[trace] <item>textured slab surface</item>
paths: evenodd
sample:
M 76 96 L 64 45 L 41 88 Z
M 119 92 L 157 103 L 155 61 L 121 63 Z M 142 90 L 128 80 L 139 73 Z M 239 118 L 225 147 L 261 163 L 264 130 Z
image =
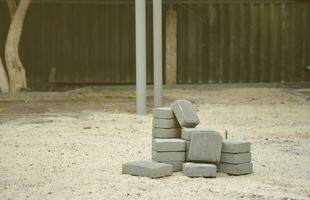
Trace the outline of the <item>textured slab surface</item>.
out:
M 181 129 L 179 128 L 153 128 L 152 130 L 152 134 L 153 138 L 180 138 L 181 136 Z
M 251 153 L 237 153 L 239 154 L 223 153 L 222 151 L 221 155 L 221 159 L 220 162 L 227 163 L 235 164 L 239 164 L 251 162 Z
M 189 177 L 216 177 L 217 170 L 217 166 L 213 164 L 192 163 L 191 163 L 190 162 L 188 163 L 184 163 L 183 167 L 183 171 L 184 175 L 188 176 Z
M 229 153 L 239 153 L 250 152 L 251 150 L 251 143 L 245 140 L 241 139 L 227 139 L 229 140 L 224 140 L 222 146 L 222 152 Z
M 215 132 L 209 132 L 203 133 L 205 132 L 200 132 L 192 135 L 191 144 L 190 142 L 189 157 L 188 155 L 189 160 L 193 161 L 204 162 L 208 162 L 217 163 L 220 161 L 222 144 L 222 137 L 219 133 Z
M 159 162 L 184 162 L 185 160 L 185 152 L 162 152 L 152 151 L 152 160 Z
M 184 162 L 164 162 L 164 163 L 172 165 L 172 168 L 173 172 L 179 172 L 183 170 L 183 166 Z
M 191 102 L 190 102 L 186 100 L 176 100 L 176 101 L 172 103 L 171 107 L 181 127 L 188 127 L 192 128 L 197 126 L 200 122 L 197 113 L 193 110 Z
M 233 175 L 240 175 L 249 174 L 253 173 L 253 164 L 251 163 L 235 164 L 221 163 L 220 162 L 218 171 L 221 172 Z
M 191 136 L 195 133 L 202 133 L 217 132 L 215 131 L 210 129 L 204 128 L 182 128 L 181 133 L 181 138 L 185 140 L 189 141 L 191 140 Z
M 122 173 L 124 174 L 128 174 L 138 176 L 144 176 L 152 178 L 158 178 L 162 177 L 169 176 L 172 174 L 172 165 L 167 164 L 163 163 L 160 163 L 152 161 L 137 161 L 133 162 L 129 162 L 122 165 Z
M 159 108 L 154 108 L 153 111 L 153 117 L 156 118 L 171 119 L 175 118 L 174 114 L 171 108 L 169 107 L 163 107 Z
M 174 138 L 176 139 L 153 139 L 152 145 L 152 149 L 155 151 L 162 152 L 177 152 L 179 151 L 184 152 L 186 149 L 186 144 L 185 140 L 181 139 L 180 139 Z
M 153 118 L 153 127 L 156 128 L 168 128 L 166 129 L 173 128 L 180 128 L 180 126 L 177 120 L 175 119 L 167 119 Z

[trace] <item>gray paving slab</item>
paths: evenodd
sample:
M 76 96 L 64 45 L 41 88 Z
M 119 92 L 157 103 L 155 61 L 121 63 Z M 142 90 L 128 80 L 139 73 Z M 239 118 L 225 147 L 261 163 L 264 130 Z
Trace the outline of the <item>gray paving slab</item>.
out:
M 224 163 L 220 163 L 219 166 L 218 171 L 221 172 L 226 173 L 232 175 L 242 175 L 249 174 L 253 173 L 253 165 L 252 163 L 234 164 Z
M 190 141 L 186 140 L 185 139 L 186 143 L 186 150 L 189 151 L 190 147 Z
M 153 118 L 153 127 L 156 128 L 167 128 L 165 129 L 174 128 L 180 128 L 180 126 L 177 120 L 175 119 L 167 119 Z
M 172 168 L 173 172 L 179 172 L 183 170 L 183 166 L 184 162 L 164 162 L 164 163 L 172 165 Z
M 220 162 L 224 163 L 239 164 L 251 162 L 251 153 L 236 153 L 238 154 L 224 153 L 222 151 L 221 156 Z
M 162 152 L 152 151 L 152 160 L 159 162 L 184 162 L 185 160 L 185 152 Z
M 184 163 L 183 167 L 183 171 L 184 175 L 188 176 L 189 177 L 216 177 L 217 171 L 217 166 L 213 164 L 196 163 L 186 162 L 188 163 Z
M 152 144 L 152 148 L 154 151 L 161 152 L 180 152 L 178 151 L 184 152 L 186 149 L 186 144 L 185 140 L 176 138 L 172 138 L 174 139 L 153 139 Z
M 152 137 L 155 138 L 181 138 L 181 129 L 179 128 L 153 128 L 152 131 Z
M 219 133 L 215 132 L 209 132 L 203 133 L 205 132 L 200 132 L 192 135 L 191 140 L 189 152 L 189 156 L 188 157 L 190 161 L 217 163 L 219 163 L 221 155 L 222 142 L 223 138 L 222 137 Z
M 122 165 L 122 173 L 124 174 L 128 174 L 136 176 L 143 176 L 153 178 L 159 178 L 172 175 L 172 165 L 151 161 L 135 161 L 133 162 L 129 162 Z
M 241 153 L 250 152 L 251 150 L 251 143 L 245 140 L 241 139 L 228 139 L 223 141 L 222 150 L 222 152 L 229 153 Z
M 189 161 L 189 151 L 186 151 L 185 160 L 188 161 Z
M 216 131 L 206 128 L 182 128 L 181 133 L 181 138 L 185 140 L 189 141 L 191 140 L 191 136 L 196 133 L 205 133 L 216 132 Z
M 175 117 L 173 112 L 171 108 L 169 107 L 161 107 L 159 108 L 154 108 L 153 111 L 153 117 L 155 118 L 170 119 L 174 119 Z
M 186 100 L 175 100 L 171 105 L 171 107 L 181 127 L 186 127 L 193 128 L 197 126 L 200 122 L 200 121 L 197 114 L 193 109 L 191 102 L 190 102 Z

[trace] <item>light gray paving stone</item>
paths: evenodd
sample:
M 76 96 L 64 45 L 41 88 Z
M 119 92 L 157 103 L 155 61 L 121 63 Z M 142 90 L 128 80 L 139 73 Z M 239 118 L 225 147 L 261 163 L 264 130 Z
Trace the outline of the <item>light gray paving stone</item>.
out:
M 222 150 L 222 152 L 229 153 L 239 153 L 250 152 L 251 150 L 251 143 L 245 140 L 241 139 L 228 139 L 223 141 Z
M 162 152 L 152 151 L 152 160 L 159 162 L 184 162 L 185 160 L 185 152 Z
M 181 138 L 181 129 L 179 128 L 153 128 L 152 130 L 152 134 L 153 138 Z
M 222 137 L 219 133 L 215 132 L 209 132 L 203 133 L 205 132 L 200 132 L 192 135 L 189 152 L 189 157 L 188 155 L 189 160 L 193 161 L 202 162 L 206 162 L 217 163 L 220 161 L 222 144 Z
M 227 163 L 235 164 L 239 164 L 251 162 L 251 153 L 237 153 L 239 154 L 223 153 L 222 151 L 221 155 L 221 159 L 220 162 Z
M 155 118 L 170 119 L 174 119 L 175 117 L 173 112 L 171 108 L 169 107 L 161 107 L 159 108 L 154 108 L 153 111 L 153 117 Z
M 172 165 L 151 161 L 135 161 L 133 162 L 129 162 L 122 165 L 122 173 L 124 174 L 128 174 L 138 176 L 143 176 L 153 178 L 159 178 L 167 176 L 170 176 L 172 173 Z
M 191 140 L 191 136 L 196 133 L 207 133 L 216 132 L 216 131 L 206 128 L 182 128 L 181 133 L 181 138 L 185 140 L 189 141 Z
M 186 150 L 189 151 L 190 147 L 190 141 L 186 140 L 185 139 L 186 143 Z
M 224 163 L 220 163 L 219 166 L 218 171 L 221 172 L 226 173 L 232 175 L 242 175 L 249 174 L 253 173 L 253 165 L 252 163 L 234 164 Z
M 217 170 L 217 166 L 213 164 L 194 163 L 193 163 L 189 162 L 188 163 L 184 163 L 183 167 L 183 171 L 184 175 L 188 176 L 189 177 L 216 177 Z
M 153 118 L 153 127 L 156 128 L 167 128 L 165 129 L 174 128 L 180 128 L 180 126 L 177 120 L 175 119 L 167 119 Z
M 164 162 L 164 163 L 172 165 L 172 168 L 173 172 L 179 172 L 183 170 L 183 166 L 184 162 Z
M 175 139 L 153 139 L 152 145 L 152 149 L 155 151 L 160 152 L 180 152 L 178 151 L 184 152 L 186 149 L 186 144 L 185 140 L 181 139 L 173 138 Z
M 191 102 L 190 102 L 186 100 L 175 100 L 171 105 L 171 107 L 181 127 L 186 127 L 193 128 L 197 126 L 200 122 L 197 113 L 193 110 Z

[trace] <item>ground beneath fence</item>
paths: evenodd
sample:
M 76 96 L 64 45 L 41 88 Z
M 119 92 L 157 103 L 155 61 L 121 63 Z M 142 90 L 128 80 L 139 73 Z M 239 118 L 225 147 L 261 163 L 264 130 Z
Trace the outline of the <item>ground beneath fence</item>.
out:
M 121 165 L 126 162 L 151 158 L 151 137 L 152 115 L 140 116 L 134 115 L 135 105 L 134 87 L 92 87 L 65 92 L 37 93 L 22 93 L 14 96 L 0 95 L 0 199 L 7 200 L 43 199 L 47 200 L 62 199 L 78 200 L 91 199 L 202 199 L 310 199 L 310 88 L 298 87 L 281 87 L 273 85 L 216 85 L 214 86 L 181 86 L 165 89 L 165 102 L 168 106 L 174 99 L 185 98 L 193 102 L 201 121 L 200 127 L 207 127 L 217 130 L 223 134 L 227 129 L 229 138 L 245 138 L 252 142 L 254 174 L 239 177 L 220 174 L 214 179 L 196 178 L 192 179 L 175 172 L 173 176 L 161 179 L 151 179 L 121 174 Z M 149 112 L 152 105 L 150 96 Z

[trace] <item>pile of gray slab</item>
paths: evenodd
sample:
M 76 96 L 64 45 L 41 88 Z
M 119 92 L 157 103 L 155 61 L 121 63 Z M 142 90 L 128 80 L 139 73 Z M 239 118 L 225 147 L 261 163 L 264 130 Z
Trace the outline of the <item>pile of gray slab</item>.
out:
M 197 113 L 193 110 L 192 105 L 188 100 L 177 100 L 169 107 L 157 108 L 153 109 L 152 151 L 152 161 L 141 161 L 131 162 L 123 164 L 123 174 L 128 174 L 140 176 L 146 176 L 152 178 L 158 178 L 171 175 L 174 172 L 183 171 L 183 174 L 189 177 L 216 177 L 217 172 L 221 172 L 233 175 L 238 175 L 249 174 L 253 172 L 253 166 L 251 162 L 251 143 L 244 140 L 223 140 L 222 136 L 216 131 L 204 128 L 195 128 L 200 122 Z

